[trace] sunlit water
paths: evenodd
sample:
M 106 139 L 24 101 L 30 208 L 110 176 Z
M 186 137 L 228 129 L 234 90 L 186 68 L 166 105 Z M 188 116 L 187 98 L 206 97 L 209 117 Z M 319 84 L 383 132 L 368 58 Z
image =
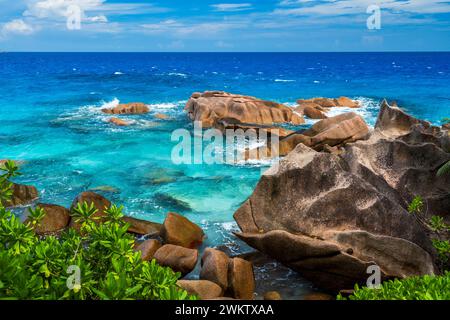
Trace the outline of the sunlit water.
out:
M 250 95 L 294 106 L 297 99 L 318 96 L 334 97 L 343 95 L 358 99 L 363 107 L 357 110 L 371 126 L 375 123 L 379 101 L 383 98 L 395 100 L 412 114 L 439 124 L 442 118 L 450 116 L 450 53 L 398 54 L 130 54 L 36 54 L 2 53 L 0 59 L 0 159 L 9 158 L 23 161 L 21 170 L 24 175 L 18 181 L 36 186 L 40 192 L 40 201 L 68 206 L 77 194 L 88 189 L 96 190 L 115 202 L 125 206 L 126 214 L 161 223 L 168 211 L 179 212 L 202 226 L 208 235 L 205 246 L 226 245 L 230 252 L 237 254 L 251 250 L 233 236 L 232 231 L 238 231 L 231 215 L 251 193 L 257 182 L 265 164 L 243 165 L 175 165 L 171 159 L 171 152 L 176 142 L 170 141 L 173 130 L 181 128 L 192 130 L 192 125 L 183 112 L 183 106 L 193 91 L 219 90 Z M 311 285 L 289 270 L 269 265 L 257 269 L 257 279 L 265 279 L 272 274 L 276 281 L 259 290 L 278 288 L 296 299 L 309 290 Z M 151 106 L 151 113 L 144 115 L 122 117 L 135 123 L 130 127 L 118 127 L 106 122 L 111 117 L 101 113 L 100 108 L 133 101 L 145 102 Z M 170 120 L 159 120 L 154 117 L 155 112 L 169 115 Z M 339 108 L 332 113 L 350 111 Z M 308 121 L 306 127 L 314 122 Z

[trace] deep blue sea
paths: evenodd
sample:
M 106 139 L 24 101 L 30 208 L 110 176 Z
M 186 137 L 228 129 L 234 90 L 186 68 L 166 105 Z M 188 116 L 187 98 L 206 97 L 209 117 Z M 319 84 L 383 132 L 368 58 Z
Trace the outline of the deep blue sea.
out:
M 208 233 L 207 246 L 224 244 L 236 254 L 247 249 L 230 234 L 236 228 L 231 215 L 251 193 L 261 174 L 261 164 L 249 165 L 174 165 L 171 160 L 171 150 L 175 144 L 170 138 L 173 130 L 179 128 L 192 129 L 192 125 L 183 112 L 183 107 L 193 91 L 220 90 L 249 95 L 293 105 L 298 98 L 347 96 L 360 100 L 363 105 L 358 111 L 373 126 L 377 114 L 379 101 L 384 98 L 395 100 L 411 114 L 438 124 L 445 117 L 450 117 L 450 53 L 0 53 L 0 159 L 10 158 L 21 161 L 23 175 L 18 181 L 36 186 L 41 192 L 41 201 L 68 206 L 79 192 L 89 189 L 98 190 L 116 203 L 125 205 L 127 214 L 161 223 L 169 210 L 179 212 L 203 226 Z M 117 127 L 108 123 L 109 116 L 102 114 L 99 108 L 134 101 L 150 104 L 150 114 L 124 117 L 135 121 L 135 125 L 128 127 Z M 157 120 L 154 113 L 166 113 L 171 120 Z M 292 275 L 281 273 L 280 277 L 290 282 Z

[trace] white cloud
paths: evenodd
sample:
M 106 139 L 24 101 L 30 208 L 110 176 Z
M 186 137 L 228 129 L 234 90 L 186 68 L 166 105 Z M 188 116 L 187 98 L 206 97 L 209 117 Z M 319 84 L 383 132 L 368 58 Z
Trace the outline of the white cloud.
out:
M 20 19 L 15 19 L 11 21 L 4 24 L 2 28 L 2 34 L 6 35 L 9 34 L 21 34 L 28 35 L 34 33 L 35 29 L 30 25 L 25 22 L 24 20 Z
M 232 4 L 224 3 L 222 4 L 215 4 L 210 6 L 216 10 L 214 11 L 227 12 L 234 12 L 247 10 L 252 8 L 252 5 L 249 3 L 244 3 Z
M 98 9 L 102 6 L 105 0 L 45 0 L 35 1 L 36 0 L 28 2 L 27 10 L 22 14 L 25 16 L 29 16 L 37 18 L 56 18 L 67 17 L 69 14 L 69 9 L 71 6 L 75 6 L 79 7 L 82 12 L 90 11 Z
M 315 2 L 308 0 L 283 0 L 279 3 L 281 8 L 275 10 L 275 13 L 286 15 L 310 15 L 314 14 L 325 15 L 365 14 L 367 9 L 371 5 L 378 5 L 382 10 L 387 9 L 396 12 L 402 12 L 420 14 L 429 14 L 450 12 L 450 3 L 442 0 L 326 0 L 319 2 Z

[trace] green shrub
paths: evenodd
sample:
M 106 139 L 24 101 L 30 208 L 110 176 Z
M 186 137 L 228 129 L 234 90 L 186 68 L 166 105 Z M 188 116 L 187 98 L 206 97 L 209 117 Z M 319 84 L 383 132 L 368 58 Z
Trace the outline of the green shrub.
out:
M 397 279 L 384 282 L 381 284 L 380 288 L 372 288 L 355 286 L 354 293 L 345 299 L 342 295 L 338 295 L 337 299 L 340 300 L 420 300 L 450 300 L 450 272 L 446 272 L 444 275 L 440 276 L 425 275 L 399 280 Z
M 112 206 L 106 211 L 107 217 L 105 223 L 97 224 L 93 215 L 98 211 L 90 204 L 80 204 L 73 212 L 74 218 L 81 226 L 79 232 L 73 229 L 69 229 L 58 236 L 37 237 L 32 229 L 39 224 L 45 213 L 41 208 L 32 209 L 26 223 L 22 223 L 19 218 L 6 209 L 3 204 L 8 202 L 11 196 L 9 178 L 18 175 L 17 168 L 13 162 L 8 162 L 1 168 L 5 173 L 0 176 L 0 299 L 147 299 L 180 300 L 196 298 L 180 288 L 175 284 L 181 274 L 156 264 L 155 260 L 148 262 L 141 261 L 140 252 L 133 250 L 134 238 L 127 232 L 129 225 L 123 222 L 122 207 Z M 73 269 L 79 270 L 80 277 L 78 282 Z

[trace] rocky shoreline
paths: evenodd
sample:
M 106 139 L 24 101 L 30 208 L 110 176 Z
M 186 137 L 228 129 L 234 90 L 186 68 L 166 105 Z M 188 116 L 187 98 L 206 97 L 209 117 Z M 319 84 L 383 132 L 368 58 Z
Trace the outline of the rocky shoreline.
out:
M 440 166 L 450 160 L 450 141 L 448 127 L 437 127 L 408 115 L 395 105 L 391 106 L 384 100 L 374 129 L 370 128 L 360 116 L 350 111 L 331 118 L 327 114 L 331 108 L 359 108 L 358 102 L 345 97 L 331 99 L 327 98 L 299 99 L 295 108 L 251 97 L 216 91 L 202 93 L 194 93 L 184 108 L 190 120 L 201 121 L 205 128 L 212 127 L 222 130 L 242 128 L 279 135 L 282 160 L 263 175 L 253 193 L 233 215 L 241 230 L 236 236 L 260 252 L 282 263 L 331 293 L 352 289 L 355 283 L 364 285 L 368 276 L 367 268 L 374 264 L 380 267 L 383 279 L 402 278 L 418 275 L 439 273 L 436 253 L 431 243 L 432 237 L 408 211 L 408 204 L 419 194 L 427 204 L 428 214 L 441 215 L 448 223 L 450 218 L 450 177 L 435 178 Z M 178 285 L 203 299 L 253 299 L 256 285 L 251 257 L 231 257 L 216 248 L 206 248 L 199 258 L 199 249 L 204 239 L 204 232 L 200 227 L 177 213 L 168 213 L 163 225 L 130 217 L 123 218 L 129 225 L 128 232 L 136 235 L 135 249 L 141 251 L 141 258 L 147 261 L 154 259 L 161 265 L 169 267 L 186 277 L 200 262 L 199 280 L 179 280 Z M 39 196 L 38 190 L 32 186 L 13 184 L 13 197 L 8 207 L 25 206 L 33 203 L 46 211 L 45 217 L 35 232 L 39 235 L 57 234 L 67 228 L 77 229 L 77 224 L 71 218 L 71 210 L 79 203 L 93 203 L 98 210 L 97 215 L 101 224 L 105 208 L 111 207 L 111 202 L 101 195 L 90 191 L 83 192 L 75 198 L 70 209 L 51 204 L 36 203 Z M 106 115 L 137 115 L 149 112 L 149 107 L 142 103 L 131 103 L 103 110 Z M 305 123 L 304 117 L 320 120 L 311 127 L 296 131 L 286 126 L 298 126 Z M 108 120 L 114 125 L 124 126 L 132 124 L 116 116 Z M 268 292 L 263 298 L 277 300 L 282 298 L 277 292 Z M 166 117 L 155 115 L 159 120 Z

